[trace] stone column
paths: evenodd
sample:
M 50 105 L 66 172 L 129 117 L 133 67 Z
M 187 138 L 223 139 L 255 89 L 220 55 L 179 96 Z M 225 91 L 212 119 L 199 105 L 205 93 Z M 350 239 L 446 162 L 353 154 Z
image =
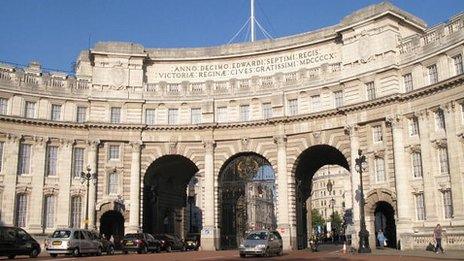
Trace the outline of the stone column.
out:
M 215 142 L 211 140 L 207 141 L 204 141 L 205 154 L 204 159 L 204 197 L 205 199 L 204 206 L 203 227 L 201 233 L 201 244 L 202 250 L 218 250 L 220 246 L 220 233 L 219 229 L 216 225 L 215 220 L 215 204 L 214 169 L 214 154 Z
M 7 138 L 4 145 L 3 162 L 3 168 L 4 178 L 3 185 L 4 183 L 3 197 L 1 209 L 2 213 L 1 214 L 2 221 L 5 225 L 14 226 L 15 203 L 16 195 L 17 173 L 18 162 L 19 144 L 22 136 L 18 136 L 11 134 L 7 134 Z
M 140 196 L 141 192 L 140 187 L 141 189 L 140 178 L 141 148 L 143 143 L 139 140 L 140 141 L 134 141 L 129 144 L 132 146 L 132 154 L 131 169 L 130 176 L 131 174 L 130 185 L 130 211 L 128 233 L 135 233 L 140 231 Z
M 74 140 L 63 139 L 59 141 L 61 144 L 59 149 L 57 166 L 59 181 L 59 186 L 58 203 L 59 209 L 57 212 L 57 227 L 68 227 L 70 223 L 70 188 L 71 182 L 72 160 L 73 148 Z
M 274 137 L 274 141 L 277 145 L 277 191 L 278 195 L 277 200 L 277 222 L 278 230 L 282 237 L 284 250 L 291 250 L 292 231 L 292 227 L 290 223 L 289 212 L 290 212 L 289 201 L 288 185 L 287 162 L 287 158 L 286 147 L 287 137 L 284 135 L 279 135 Z M 296 239 L 294 241 L 296 244 Z
M 352 246 L 357 248 L 359 244 L 359 240 L 358 233 L 360 230 L 360 212 L 359 208 L 360 198 L 360 190 L 359 192 L 360 180 L 359 174 L 355 168 L 355 161 L 358 156 L 358 151 L 360 148 L 359 142 L 358 127 L 357 125 L 349 125 L 345 127 L 345 133 L 350 136 L 350 164 L 351 180 L 352 214 L 352 224 L 349 224 L 347 228 L 347 234 L 351 234 L 352 242 Z
M 93 181 L 90 181 L 89 190 L 89 225 L 89 229 L 95 229 L 96 227 L 96 185 L 98 181 L 98 168 L 97 164 L 98 152 L 98 147 L 100 143 L 100 140 L 93 140 L 88 143 L 88 166 L 90 167 L 91 171 L 95 176 L 97 180 Z
M 34 142 L 32 156 L 31 160 L 32 184 L 34 184 L 32 189 L 30 201 L 32 206 L 29 212 L 29 229 L 31 233 L 43 233 L 43 200 L 44 196 L 43 192 L 45 171 L 46 155 L 46 146 L 49 138 L 38 137 L 34 137 Z

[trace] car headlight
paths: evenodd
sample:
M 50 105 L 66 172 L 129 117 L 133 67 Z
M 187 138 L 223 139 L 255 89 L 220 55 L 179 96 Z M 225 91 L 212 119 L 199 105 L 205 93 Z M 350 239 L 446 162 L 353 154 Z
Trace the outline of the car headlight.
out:
M 244 244 L 240 244 L 239 246 L 240 248 L 244 248 Z
M 256 245 L 255 248 L 259 249 L 266 248 L 266 245 L 262 244 L 258 244 L 260 245 Z

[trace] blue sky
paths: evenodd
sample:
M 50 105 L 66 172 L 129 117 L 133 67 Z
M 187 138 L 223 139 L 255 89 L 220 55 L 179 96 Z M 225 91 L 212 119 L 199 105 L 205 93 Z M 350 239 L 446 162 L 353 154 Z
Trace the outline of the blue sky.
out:
M 0 38 L 0 60 L 26 65 L 30 60 L 38 60 L 44 67 L 68 71 L 81 50 L 88 48 L 90 35 L 90 46 L 99 41 L 124 41 L 140 43 L 146 47 L 194 47 L 226 44 L 246 21 L 249 15 L 249 0 L 148 0 L 144 1 L 132 0 L 73 0 L 12 0 L 0 2 L 0 22 L 2 30 Z M 345 16 L 358 9 L 381 1 L 363 0 L 336 0 L 330 1 L 300 0 L 255 0 L 257 16 L 261 23 L 273 37 L 280 37 L 309 31 L 338 23 Z M 401 8 L 423 19 L 430 25 L 439 23 L 464 10 L 464 0 L 417 0 L 401 1 L 390 1 Z

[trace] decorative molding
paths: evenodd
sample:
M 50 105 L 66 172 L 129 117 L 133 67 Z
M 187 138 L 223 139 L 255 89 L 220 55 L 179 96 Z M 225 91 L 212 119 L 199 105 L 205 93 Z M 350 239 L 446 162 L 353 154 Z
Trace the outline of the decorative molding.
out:
M 43 195 L 45 196 L 52 195 L 56 195 L 54 196 L 58 195 L 59 189 L 57 186 L 45 186 L 43 189 Z
M 203 143 L 203 145 L 206 150 L 206 152 L 212 152 L 214 149 L 216 145 L 216 142 L 213 140 L 204 140 Z
M 45 146 L 48 142 L 50 139 L 49 137 L 33 136 L 34 145 L 39 146 Z
M 244 137 L 240 140 L 241 142 L 242 150 L 249 150 L 249 147 L 250 141 L 248 137 Z
M 352 124 L 354 125 L 345 125 L 344 128 L 344 132 L 345 134 L 350 136 L 351 137 L 357 135 L 358 133 L 359 126 L 356 124 Z
M 91 140 L 87 141 L 87 143 L 91 150 L 97 150 L 102 143 L 101 143 L 100 139 L 93 139 L 95 140 Z
M 85 191 L 87 191 L 82 187 L 72 187 L 70 190 L 70 194 L 71 198 L 73 196 L 79 196 L 83 197 L 85 195 Z
M 19 135 L 7 133 L 6 136 L 7 141 L 12 143 L 17 142 L 19 142 L 23 137 L 23 135 Z
M 437 148 L 446 148 L 447 146 L 447 140 L 443 138 L 444 139 L 436 139 L 431 141 L 434 147 Z
M 132 148 L 134 153 L 135 152 L 140 152 L 141 149 L 143 145 L 143 141 L 141 140 L 134 140 L 136 141 L 130 141 L 129 144 Z
M 385 158 L 385 149 L 377 149 L 379 150 L 374 150 L 372 153 L 375 159 L 376 158 Z
M 385 120 L 386 124 L 392 127 L 393 128 L 403 128 L 403 116 L 399 114 L 395 114 L 393 115 L 387 116 Z
M 419 153 L 421 152 L 421 148 L 420 144 L 412 144 L 405 147 L 405 150 L 406 148 L 409 152 L 409 153 L 413 154 L 411 153 Z
M 284 146 L 287 142 L 287 136 L 285 135 L 277 135 L 273 137 L 274 141 L 274 143 L 275 143 L 279 146 Z
M 73 139 L 65 139 L 63 138 L 59 140 L 61 146 L 64 146 L 66 148 L 72 147 L 75 143 L 75 140 Z
M 30 194 L 32 191 L 32 187 L 30 185 L 18 184 L 16 187 L 16 194 Z

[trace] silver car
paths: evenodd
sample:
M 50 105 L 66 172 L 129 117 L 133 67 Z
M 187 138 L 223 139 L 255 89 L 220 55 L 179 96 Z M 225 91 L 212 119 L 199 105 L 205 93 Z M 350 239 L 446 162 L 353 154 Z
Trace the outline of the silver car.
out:
M 243 243 L 239 247 L 239 251 L 240 257 L 246 257 L 246 255 L 271 256 L 269 255 L 282 255 L 283 249 L 282 239 L 280 235 L 277 231 L 263 230 L 258 230 L 256 231 L 250 231 L 245 238 Z
M 54 232 L 51 237 L 46 240 L 45 245 L 46 251 L 51 255 L 49 256 L 55 257 L 59 254 L 71 254 L 74 256 L 79 256 L 82 254 L 92 254 L 101 255 L 103 248 L 101 241 L 96 238 L 92 232 L 88 230 L 80 229 L 70 228 L 68 229 L 59 229 Z

